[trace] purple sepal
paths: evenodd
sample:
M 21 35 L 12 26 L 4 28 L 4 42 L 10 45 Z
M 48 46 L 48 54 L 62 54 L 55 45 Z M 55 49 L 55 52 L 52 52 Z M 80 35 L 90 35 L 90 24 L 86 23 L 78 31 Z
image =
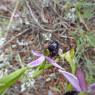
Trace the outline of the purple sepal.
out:
M 78 81 L 77 77 L 70 73 L 59 69 L 59 72 L 63 74 L 65 78 L 69 81 L 76 90 L 77 91 L 82 91 L 79 85 L 79 81 Z
M 76 72 L 76 75 L 79 81 L 80 89 L 81 87 L 82 91 L 87 91 L 88 88 L 87 83 L 85 79 L 85 75 L 83 71 L 79 68 L 78 68 Z
M 95 91 L 95 83 L 94 83 L 90 85 L 89 85 L 88 89 L 92 91 Z
M 32 54 L 39 57 L 39 56 L 43 56 L 43 54 L 37 52 L 33 50 L 32 49 Z
M 64 68 L 63 68 L 55 62 L 55 61 L 48 57 L 45 58 L 47 59 L 50 64 L 51 62 L 51 64 L 59 69 L 64 70 Z
M 29 65 L 32 65 L 30 66 L 35 67 L 41 64 L 41 62 L 42 64 L 45 59 L 45 58 L 46 57 L 42 56 L 37 59 L 29 63 Z

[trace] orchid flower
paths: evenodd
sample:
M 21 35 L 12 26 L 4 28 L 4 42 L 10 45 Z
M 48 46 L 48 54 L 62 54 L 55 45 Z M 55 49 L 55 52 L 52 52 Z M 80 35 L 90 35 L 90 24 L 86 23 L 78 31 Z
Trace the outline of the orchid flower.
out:
M 29 65 L 33 67 L 39 66 L 41 64 L 45 61 L 45 59 L 54 66 L 58 68 L 59 69 L 64 70 L 64 68 L 63 68 L 57 64 L 54 60 L 49 57 L 44 55 L 32 50 L 33 55 L 38 56 L 36 57 L 40 57 L 39 58 L 33 61 L 28 64 Z
M 95 91 L 95 83 L 91 84 L 92 85 L 87 85 L 85 78 L 85 76 L 81 69 L 79 68 L 78 67 L 76 74 L 76 76 L 68 72 L 64 71 L 60 69 L 58 71 L 63 74 L 63 75 L 69 82 L 70 83 L 71 83 L 73 87 L 74 87 L 76 91 L 81 92 L 89 92 L 93 91 L 91 92 Z
M 44 62 L 45 60 L 46 59 L 49 63 L 58 68 L 58 71 L 63 74 L 66 79 L 70 82 L 75 89 L 75 90 L 79 92 L 83 92 L 88 91 L 86 92 L 90 91 L 94 91 L 95 89 L 95 83 L 94 83 L 90 85 L 86 85 L 88 84 L 86 83 L 84 74 L 80 68 L 77 69 L 76 76 L 71 73 L 68 72 L 64 70 L 65 69 L 60 66 L 52 59 L 51 58 L 39 53 L 32 50 L 33 55 L 40 57 L 39 58 L 29 63 L 30 66 L 34 67 L 38 66 Z

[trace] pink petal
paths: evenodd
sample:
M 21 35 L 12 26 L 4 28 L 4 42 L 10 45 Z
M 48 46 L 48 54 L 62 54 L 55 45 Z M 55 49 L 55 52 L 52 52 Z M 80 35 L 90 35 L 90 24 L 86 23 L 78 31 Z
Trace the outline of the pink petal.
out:
M 30 66 L 35 67 L 41 64 L 45 59 L 45 57 L 43 56 L 39 57 L 41 58 L 36 59 L 36 60 L 29 63 L 29 65 L 32 65 Z
M 77 91 L 81 91 L 81 89 L 79 85 L 79 81 L 78 81 L 77 77 L 70 73 L 59 69 L 58 71 L 64 75 L 64 76 L 72 85 Z
M 59 69 L 65 70 L 63 69 L 65 68 L 63 68 L 56 63 L 55 61 L 48 57 L 45 58 L 48 60 L 49 64 L 50 63 L 54 66 L 58 68 Z
M 81 86 L 82 91 L 86 91 L 87 89 L 87 84 L 85 79 L 85 75 L 83 71 L 79 68 L 78 68 L 76 73 L 77 79 L 78 77 L 80 88 Z
M 33 55 L 38 56 L 42 56 L 44 54 L 41 54 L 33 50 L 32 51 Z

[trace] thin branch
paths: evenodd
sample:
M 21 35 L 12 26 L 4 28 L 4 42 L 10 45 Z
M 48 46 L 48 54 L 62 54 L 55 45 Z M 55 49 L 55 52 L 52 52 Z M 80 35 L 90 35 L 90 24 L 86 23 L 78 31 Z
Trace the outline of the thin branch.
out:
M 45 31 L 50 32 L 54 32 L 59 30 L 59 29 L 53 29 L 55 30 L 47 29 L 46 29 L 41 25 L 36 17 L 33 12 L 30 6 L 28 1 L 26 0 L 25 0 L 27 8 L 28 8 L 31 15 L 33 19 L 40 28 Z M 60 29 L 61 30 L 63 30 L 63 28 Z
M 25 29 L 24 31 L 19 33 L 15 36 L 13 37 L 3 45 L 3 47 L 7 45 L 18 37 L 22 35 L 31 29 Z
M 11 16 L 10 21 L 7 27 L 7 31 L 9 31 L 9 29 L 13 20 L 15 14 L 19 4 L 19 0 L 17 0 L 15 7 Z

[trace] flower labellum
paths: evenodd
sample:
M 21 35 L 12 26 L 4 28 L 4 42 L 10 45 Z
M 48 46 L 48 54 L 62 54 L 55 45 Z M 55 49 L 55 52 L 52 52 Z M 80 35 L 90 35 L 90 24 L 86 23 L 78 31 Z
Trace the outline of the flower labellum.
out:
M 50 56 L 53 57 L 58 55 L 59 45 L 60 44 L 56 41 L 51 41 L 53 42 L 49 42 L 48 50 L 50 51 Z

